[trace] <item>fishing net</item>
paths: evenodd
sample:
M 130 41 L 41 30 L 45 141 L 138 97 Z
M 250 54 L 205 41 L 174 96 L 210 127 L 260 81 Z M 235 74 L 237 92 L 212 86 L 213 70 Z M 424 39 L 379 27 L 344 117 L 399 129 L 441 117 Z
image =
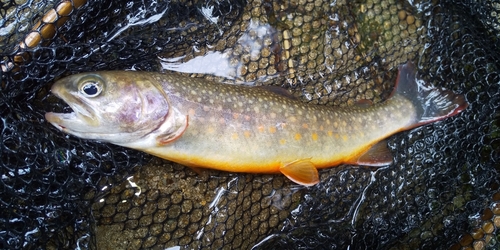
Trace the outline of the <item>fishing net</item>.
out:
M 500 220 L 500 96 L 499 55 L 500 3 L 496 1 L 408 1 L 382 0 L 344 1 L 296 0 L 204 1 L 112 1 L 108 0 L 38 1 L 0 1 L 0 118 L 0 210 L 0 249 L 161 249 L 178 246 L 182 248 L 266 249 L 367 249 L 498 248 Z M 388 167 L 374 168 L 344 165 L 320 171 L 321 183 L 309 188 L 299 187 L 280 175 L 255 175 L 205 171 L 198 174 L 185 167 L 132 150 L 66 135 L 52 127 L 43 117 L 46 111 L 69 112 L 69 107 L 50 94 L 51 83 L 65 75 L 98 70 L 174 71 L 187 77 L 201 77 L 227 84 L 277 85 L 287 88 L 303 101 L 318 105 L 347 106 L 365 98 L 377 103 L 388 97 L 394 85 L 398 65 L 412 60 L 418 67 L 418 78 L 437 86 L 447 88 L 466 97 L 470 107 L 458 116 L 391 136 L 388 141 L 395 162 Z

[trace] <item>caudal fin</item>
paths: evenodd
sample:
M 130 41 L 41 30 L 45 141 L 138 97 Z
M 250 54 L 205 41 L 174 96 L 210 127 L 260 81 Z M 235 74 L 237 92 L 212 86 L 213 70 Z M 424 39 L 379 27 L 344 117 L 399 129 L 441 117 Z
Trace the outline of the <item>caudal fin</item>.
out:
M 444 88 L 439 88 L 429 85 L 424 85 L 423 80 L 416 80 L 416 70 L 414 64 L 409 62 L 399 67 L 399 71 L 398 78 L 396 82 L 395 94 L 401 95 L 412 101 L 417 110 L 417 119 L 411 127 L 415 127 L 447 118 L 456 115 L 466 108 L 468 105 L 464 97 Z

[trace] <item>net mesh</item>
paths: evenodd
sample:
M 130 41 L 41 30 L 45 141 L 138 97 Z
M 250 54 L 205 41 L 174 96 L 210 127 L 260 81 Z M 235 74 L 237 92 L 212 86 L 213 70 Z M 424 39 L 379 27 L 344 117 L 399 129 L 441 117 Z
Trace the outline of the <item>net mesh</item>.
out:
M 0 189 L 0 249 L 64 249 L 68 248 L 99 249 L 160 249 L 176 246 L 187 248 L 252 248 L 295 249 L 299 248 L 412 249 L 484 247 L 494 249 L 499 247 L 500 207 L 500 126 L 499 25 L 500 3 L 495 1 L 397 1 L 393 0 L 327 1 L 302 0 L 292 1 L 186 1 L 182 0 L 160 1 L 17 1 L 7 0 L 0 3 L 0 64 L 1 68 L 0 115 Z M 73 73 L 99 70 L 130 69 L 150 71 L 168 70 L 230 84 L 278 85 L 289 89 L 302 100 L 319 105 L 348 106 L 361 99 L 383 102 L 393 88 L 397 66 L 410 60 L 419 65 L 419 77 L 427 82 L 465 95 L 470 107 L 458 116 L 393 136 L 387 141 L 395 157 L 393 165 L 377 169 L 346 165 L 320 171 L 321 183 L 311 188 L 298 187 L 280 175 L 253 175 L 206 171 L 198 174 L 184 167 L 133 150 L 65 135 L 50 126 L 43 117 L 46 111 L 69 111 L 68 107 L 49 93 L 53 80 Z

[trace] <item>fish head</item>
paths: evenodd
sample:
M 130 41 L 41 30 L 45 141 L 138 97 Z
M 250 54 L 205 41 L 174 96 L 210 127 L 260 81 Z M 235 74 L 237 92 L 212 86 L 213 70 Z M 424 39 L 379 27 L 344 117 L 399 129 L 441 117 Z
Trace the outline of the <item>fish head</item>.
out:
M 110 72 L 86 73 L 69 76 L 54 83 L 51 89 L 52 93 L 70 106 L 73 112 L 69 113 L 56 113 L 50 112 L 45 115 L 47 121 L 62 131 L 84 139 L 92 139 L 109 142 L 120 145 L 128 143 L 139 139 L 150 133 L 162 125 L 167 118 L 169 111 L 169 103 L 165 94 L 147 74 L 133 74 L 137 72 Z

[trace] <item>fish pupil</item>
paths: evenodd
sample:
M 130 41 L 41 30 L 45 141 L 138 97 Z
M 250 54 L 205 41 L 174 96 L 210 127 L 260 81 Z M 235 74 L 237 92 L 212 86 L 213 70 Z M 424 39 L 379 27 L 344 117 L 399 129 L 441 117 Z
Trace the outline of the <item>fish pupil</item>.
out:
M 94 97 L 96 96 L 100 93 L 100 89 L 95 82 L 90 82 L 86 84 L 82 87 L 82 90 L 86 95 L 90 97 Z

